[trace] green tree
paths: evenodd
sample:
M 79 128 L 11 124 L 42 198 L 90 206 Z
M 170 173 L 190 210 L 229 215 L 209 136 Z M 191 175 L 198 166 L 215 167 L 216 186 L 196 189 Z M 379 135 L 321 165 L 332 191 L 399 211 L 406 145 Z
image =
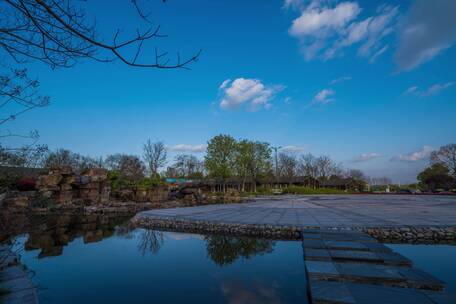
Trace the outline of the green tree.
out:
M 236 154 L 235 159 L 236 167 L 235 165 L 237 175 L 242 181 L 242 191 L 245 191 L 245 187 L 246 181 L 249 176 L 249 172 L 250 170 L 251 164 L 254 160 L 253 149 L 253 142 L 246 140 L 241 140 L 237 145 L 236 150 Z
M 271 163 L 271 149 L 269 144 L 264 142 L 241 140 L 237 145 L 235 162 L 236 160 L 236 168 L 237 174 L 242 180 L 242 190 L 245 191 L 245 184 L 247 179 L 251 180 L 253 187 L 252 191 L 256 192 L 256 182 L 260 176 L 264 176 L 270 172 L 272 166 Z
M 259 141 L 253 143 L 253 161 L 249 169 L 251 178 L 253 179 L 254 192 L 256 192 L 256 183 L 259 177 L 263 177 L 270 173 L 272 168 L 271 157 L 272 152 L 269 143 L 263 142 L 257 142 Z
M 437 189 L 449 189 L 454 183 L 454 179 L 449 175 L 449 171 L 447 167 L 440 163 L 436 163 L 431 166 L 425 169 L 425 170 L 418 174 L 417 178 L 420 182 L 420 185 L 425 189 L 433 191 Z
M 216 178 L 221 180 L 223 185 L 223 191 L 225 191 L 225 187 L 226 179 L 233 176 L 235 165 L 236 154 L 237 148 L 237 144 L 236 140 L 232 137 L 228 135 L 219 135 L 214 137 L 208 142 L 207 153 L 205 157 L 205 165 L 207 169 L 209 176 Z

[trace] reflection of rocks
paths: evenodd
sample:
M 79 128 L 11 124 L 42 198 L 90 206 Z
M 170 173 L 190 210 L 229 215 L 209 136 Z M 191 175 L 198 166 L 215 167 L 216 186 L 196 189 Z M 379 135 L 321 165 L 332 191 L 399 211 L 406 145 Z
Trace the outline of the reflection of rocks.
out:
M 64 247 L 77 238 L 82 236 L 84 243 L 98 242 L 105 238 L 112 236 L 116 226 L 127 221 L 129 216 L 94 214 L 85 215 L 78 213 L 67 213 L 62 215 L 54 214 L 43 216 L 22 217 L 16 216 L 12 225 L 17 225 L 17 228 L 11 227 L 10 235 L 16 235 L 25 233 L 29 236 L 24 246 L 25 250 L 41 250 L 38 258 L 61 255 Z
M 43 248 L 38 256 L 38 258 L 42 258 L 56 256 L 60 256 L 63 252 L 63 246 L 56 246 L 48 248 Z
M 208 256 L 217 264 L 221 266 L 231 264 L 241 257 L 248 259 L 254 256 L 272 252 L 275 242 L 270 240 L 262 239 L 257 239 L 245 237 L 234 237 L 219 235 L 210 235 L 205 237 Z
M 83 239 L 84 243 L 90 243 L 97 242 L 102 240 L 104 235 L 103 234 L 103 230 L 96 230 L 94 231 L 88 231 L 84 233 Z

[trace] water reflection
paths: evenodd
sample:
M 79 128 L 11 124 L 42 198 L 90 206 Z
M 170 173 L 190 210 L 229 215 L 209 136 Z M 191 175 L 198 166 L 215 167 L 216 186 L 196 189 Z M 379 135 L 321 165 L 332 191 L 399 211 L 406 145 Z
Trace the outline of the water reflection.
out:
M 160 303 L 306 303 L 305 280 L 301 246 L 299 242 L 288 242 L 217 235 L 203 235 L 176 233 L 142 229 L 135 229 L 127 224 L 129 218 L 104 215 L 65 214 L 34 217 L 20 225 L 24 228 L 18 234 L 28 233 L 28 238 L 20 237 L 20 247 L 27 249 L 22 256 L 22 262 L 37 274 L 33 278 L 34 283 L 44 288 L 39 290 L 40 303 L 150 303 L 150 299 Z
M 101 214 L 86 215 L 74 212 L 66 214 L 50 214 L 41 216 L 17 217 L 11 229 L 15 235 L 28 234 L 28 238 L 23 246 L 25 250 L 41 250 L 37 258 L 42 258 L 61 255 L 65 246 L 81 236 L 84 244 L 97 242 L 115 235 L 122 238 L 137 240 L 137 249 L 142 255 L 158 253 L 166 241 L 163 232 L 145 229 L 135 229 L 128 224 L 129 216 L 121 216 Z M 270 240 L 218 235 L 208 235 L 202 237 L 206 245 L 207 256 L 219 266 L 225 266 L 233 263 L 240 258 L 248 259 L 256 255 L 261 255 L 272 252 L 275 242 Z
M 40 250 L 38 258 L 61 255 L 64 247 L 70 243 L 75 239 L 82 236 L 84 244 L 98 242 L 113 235 L 115 231 L 115 227 L 127 221 L 131 217 L 127 216 L 108 215 L 98 214 L 86 215 L 79 213 L 69 213 L 67 214 L 53 214 L 28 216 L 22 215 L 17 215 L 13 220 L 9 220 L 9 235 L 3 237 L 10 239 L 18 235 L 27 234 L 28 238 L 24 244 L 25 251 L 34 250 Z
M 275 242 L 270 240 L 262 239 L 256 239 L 244 237 L 237 237 L 218 235 L 214 235 L 210 236 L 205 236 L 206 245 L 208 256 L 218 265 L 222 266 L 231 264 L 241 257 L 248 259 L 254 256 L 272 252 Z
M 222 283 L 222 291 L 226 298 L 228 303 L 233 304 L 245 304 L 268 303 L 282 303 L 280 295 L 280 285 L 274 280 L 271 285 L 264 282 L 259 281 L 253 282 L 251 287 L 246 285 L 239 281 L 230 281 Z

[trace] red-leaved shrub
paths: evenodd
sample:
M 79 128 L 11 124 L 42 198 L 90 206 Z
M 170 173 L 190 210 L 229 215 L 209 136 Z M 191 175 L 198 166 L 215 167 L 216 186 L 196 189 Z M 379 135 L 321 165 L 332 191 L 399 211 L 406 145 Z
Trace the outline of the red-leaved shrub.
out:
M 23 177 L 17 181 L 16 188 L 20 191 L 31 191 L 36 189 L 36 179 L 32 177 Z

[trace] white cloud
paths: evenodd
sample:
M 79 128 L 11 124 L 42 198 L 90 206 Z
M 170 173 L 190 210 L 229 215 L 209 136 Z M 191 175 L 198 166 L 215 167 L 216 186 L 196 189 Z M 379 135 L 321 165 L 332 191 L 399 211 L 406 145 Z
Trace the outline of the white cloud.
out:
M 407 95 L 412 95 L 419 94 L 419 87 L 417 86 L 414 86 L 410 87 L 402 94 Z
M 432 147 L 428 146 L 423 146 L 420 150 L 406 154 L 400 154 L 391 158 L 391 161 L 396 161 L 413 162 L 417 162 L 423 160 L 428 159 L 430 155 L 433 150 Z
M 229 80 L 225 80 L 219 88 L 223 95 L 219 105 L 224 110 L 235 109 L 247 104 L 248 109 L 254 111 L 264 108 L 267 109 L 271 107 L 270 101 L 274 98 L 275 94 L 282 90 L 284 87 L 280 85 L 268 86 L 263 84 L 259 79 L 238 78 L 233 81 Z
M 304 5 L 303 0 L 285 0 L 283 6 L 284 9 L 287 9 L 300 10 L 302 9 Z
M 219 87 L 220 90 L 224 89 L 231 81 L 231 79 L 226 79 L 226 80 L 222 82 L 222 83 Z
M 288 145 L 290 146 L 285 146 L 281 148 L 281 151 L 289 153 L 301 153 L 305 151 L 306 149 L 306 147 L 302 146 Z
M 369 153 L 364 153 L 360 155 L 352 161 L 357 162 L 363 162 L 375 159 L 383 156 L 383 155 L 378 153 L 373 152 Z
M 314 98 L 314 100 L 316 103 L 327 104 L 335 100 L 332 97 L 335 93 L 336 92 L 331 89 L 324 89 L 319 92 L 318 92 Z
M 456 8 L 456 1 L 452 0 L 441 0 L 437 1 L 421 0 L 416 0 L 413 3 L 408 14 L 402 20 L 399 30 L 399 38 L 398 47 L 395 56 L 396 62 L 400 70 L 410 70 L 425 62 L 429 61 L 444 50 L 452 46 L 456 40 L 456 20 L 455 16 Z
M 372 55 L 372 56 L 369 60 L 370 63 L 374 63 L 378 58 L 379 57 L 389 49 L 389 45 L 385 45 L 385 46 Z
M 351 80 L 353 78 L 350 76 L 344 76 L 337 78 L 331 81 L 330 84 L 331 85 L 332 85 L 342 82 Z
M 299 39 L 301 44 L 303 53 L 306 60 L 311 60 L 318 56 L 326 60 L 334 57 L 343 49 L 357 43 L 362 43 L 358 49 L 358 55 L 365 57 L 375 57 L 373 61 L 387 50 L 382 43 L 382 39 L 393 31 L 392 26 L 396 21 L 398 14 L 398 7 L 383 5 L 379 6 L 376 15 L 361 19 L 358 18 L 361 10 L 357 2 L 351 1 L 340 2 L 333 7 L 326 5 L 326 1 L 318 1 L 314 0 L 306 7 L 301 8 L 301 15 L 293 21 L 289 30 L 289 34 Z
M 174 152 L 181 152 L 194 153 L 198 153 L 205 152 L 207 147 L 207 145 L 205 144 L 196 145 L 182 144 L 178 144 L 176 145 L 167 147 L 168 150 Z
M 429 96 L 437 94 L 442 91 L 454 85 L 456 83 L 454 82 L 446 82 L 448 83 L 440 84 L 435 84 L 431 86 L 424 92 L 423 91 L 423 96 Z
M 359 14 L 360 9 L 357 3 L 353 2 L 341 2 L 335 8 L 319 7 L 312 6 L 302 11 L 301 16 L 294 20 L 290 29 L 290 34 L 297 37 L 301 37 L 306 35 L 317 36 L 326 36 L 330 31 L 340 29 L 344 27 Z
M 292 98 L 288 96 L 284 99 L 284 103 L 287 105 L 290 105 L 292 102 Z
M 456 82 L 451 81 L 451 82 L 444 83 L 440 84 L 436 84 L 429 86 L 427 89 L 423 90 L 419 90 L 421 89 L 417 86 L 413 86 L 408 88 L 403 94 L 406 95 L 410 95 L 420 97 L 426 97 L 438 94 L 439 93 L 444 90 L 449 88 L 456 84 Z

